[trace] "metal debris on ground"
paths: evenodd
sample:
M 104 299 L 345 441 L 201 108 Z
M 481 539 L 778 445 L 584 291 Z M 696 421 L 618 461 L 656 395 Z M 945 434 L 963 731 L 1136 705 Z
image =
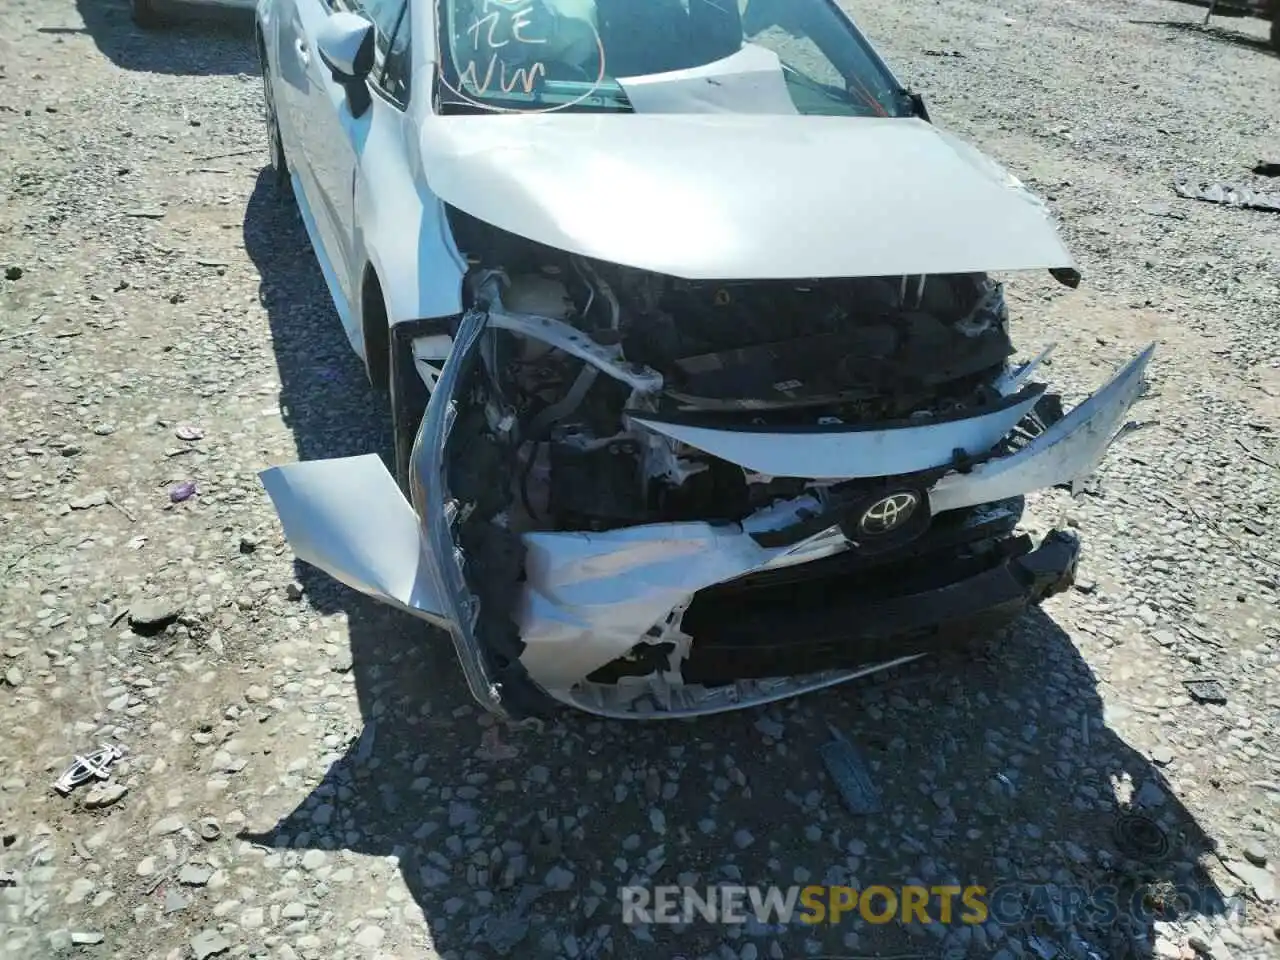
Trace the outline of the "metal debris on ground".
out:
M 1219 681 L 1211 679 L 1185 680 L 1184 685 L 1192 699 L 1199 703 L 1216 704 L 1227 704 L 1227 697 L 1224 689 Z
M 1202 184 L 1196 187 L 1184 182 L 1174 183 L 1174 190 L 1180 197 L 1225 205 L 1280 213 L 1280 193 L 1266 193 L 1253 190 L 1245 186 L 1218 183 L 1212 184 Z
M 821 747 L 819 751 L 824 764 L 850 812 L 856 815 L 874 814 L 880 812 L 880 800 L 867 769 L 855 747 L 833 727 L 829 727 L 834 739 Z
M 81 785 L 93 779 L 106 780 L 110 775 L 110 766 L 125 755 L 121 747 L 113 745 L 103 745 L 100 749 L 87 757 L 77 756 L 74 761 L 54 783 L 54 789 L 65 796 Z

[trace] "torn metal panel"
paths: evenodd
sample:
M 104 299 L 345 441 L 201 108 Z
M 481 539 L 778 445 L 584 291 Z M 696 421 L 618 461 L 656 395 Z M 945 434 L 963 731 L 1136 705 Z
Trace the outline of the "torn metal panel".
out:
M 941 467 L 953 461 L 958 450 L 973 458 L 987 452 L 1033 408 L 1045 388 L 1031 388 L 982 415 L 882 428 L 868 428 L 839 425 L 821 425 L 788 432 L 777 432 L 766 427 L 736 426 L 731 429 L 699 425 L 690 419 L 680 422 L 674 419 L 631 413 L 631 419 L 649 429 L 730 462 L 775 477 L 862 478 L 914 473 Z
M 1016 453 L 978 465 L 970 472 L 948 474 L 930 490 L 930 506 L 935 513 L 995 501 L 1068 482 L 1087 475 L 1096 468 L 1143 388 L 1145 371 L 1155 351 L 1155 344 L 1151 344 L 1125 366 L 1104 386 Z
M 687 279 L 795 279 L 1011 271 L 1073 266 L 1045 205 L 996 164 L 922 120 L 731 114 L 519 114 L 500 117 L 465 115 L 423 118 L 421 134 L 422 167 L 432 192 L 456 208 L 511 233 L 571 253 Z
M 418 518 L 377 454 L 352 457 L 302 462 L 267 469 L 259 475 L 278 513 L 286 536 L 298 558 L 320 569 L 351 588 L 442 625 L 445 608 L 432 579 L 420 536 Z

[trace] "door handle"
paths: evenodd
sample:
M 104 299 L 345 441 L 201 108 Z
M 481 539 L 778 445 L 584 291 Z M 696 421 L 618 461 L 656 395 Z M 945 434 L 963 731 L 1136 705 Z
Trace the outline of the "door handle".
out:
M 295 41 L 295 51 L 299 60 L 304 66 L 309 65 L 310 59 L 310 54 L 307 48 L 305 40 L 300 38 Z

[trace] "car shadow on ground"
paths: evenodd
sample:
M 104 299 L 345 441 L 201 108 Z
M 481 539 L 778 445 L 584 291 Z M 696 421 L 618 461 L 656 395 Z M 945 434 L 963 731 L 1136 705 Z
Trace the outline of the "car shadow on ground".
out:
M 273 849 L 293 865 L 310 849 L 383 858 L 401 875 L 413 902 L 393 882 L 357 891 L 370 910 L 368 923 L 397 931 L 382 946 L 415 956 L 430 944 L 444 957 L 597 957 L 633 957 L 711 954 L 729 937 L 757 938 L 759 956 L 777 939 L 784 956 L 868 956 L 885 952 L 935 957 L 952 948 L 990 957 L 1004 938 L 1037 936 L 1085 958 L 1070 929 L 1108 960 L 1152 957 L 1154 911 L 1192 898 L 1204 913 L 1225 908 L 1198 864 L 1212 846 L 1192 815 L 1163 787 L 1159 770 L 1108 728 L 1096 679 L 1066 634 L 1044 612 L 1031 613 L 998 644 L 927 660 L 787 704 L 686 722 L 626 724 L 564 714 L 540 732 L 489 726 L 471 701 L 447 639 L 299 564 L 307 603 L 348 619 L 354 680 L 365 729 L 279 822 L 251 822 L 242 839 Z M 388 451 L 386 418 L 340 328 L 296 210 L 280 197 L 264 171 L 247 207 L 244 231 L 247 250 L 260 271 L 289 424 L 302 460 Z M 789 884 L 804 881 L 839 885 L 972 884 L 988 887 L 992 914 L 981 928 L 867 923 L 776 929 L 754 921 L 735 931 L 704 922 L 633 930 L 620 924 L 620 884 Z M 859 818 L 845 813 L 817 754 L 832 726 L 861 748 L 885 812 Z M 1131 782 L 1140 818 L 1124 818 L 1112 783 Z M 1082 890 L 1103 913 L 1085 919 Z M 320 878 L 338 883 L 332 855 Z M 361 943 L 378 944 L 380 933 L 364 929 Z
M 259 66 L 252 43 L 253 11 L 212 8 L 186 7 L 162 28 L 144 31 L 134 24 L 130 15 L 128 0 L 75 0 L 85 28 L 103 54 L 117 66 L 125 70 L 174 75 L 217 75 L 258 74 Z
M 1202 36 L 1213 41 L 1273 55 L 1278 54 L 1266 38 L 1256 37 L 1236 30 L 1195 22 L 1171 20 L 1129 20 L 1131 24 L 1142 26 L 1155 26 L 1186 34 Z

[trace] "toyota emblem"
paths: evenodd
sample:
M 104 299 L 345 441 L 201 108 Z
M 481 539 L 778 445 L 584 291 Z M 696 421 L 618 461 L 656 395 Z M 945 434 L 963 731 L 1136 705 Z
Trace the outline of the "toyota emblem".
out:
M 887 496 L 873 503 L 863 514 L 859 522 L 859 529 L 865 534 L 874 536 L 886 534 L 898 529 L 913 516 L 920 502 L 919 495 L 908 490 Z

